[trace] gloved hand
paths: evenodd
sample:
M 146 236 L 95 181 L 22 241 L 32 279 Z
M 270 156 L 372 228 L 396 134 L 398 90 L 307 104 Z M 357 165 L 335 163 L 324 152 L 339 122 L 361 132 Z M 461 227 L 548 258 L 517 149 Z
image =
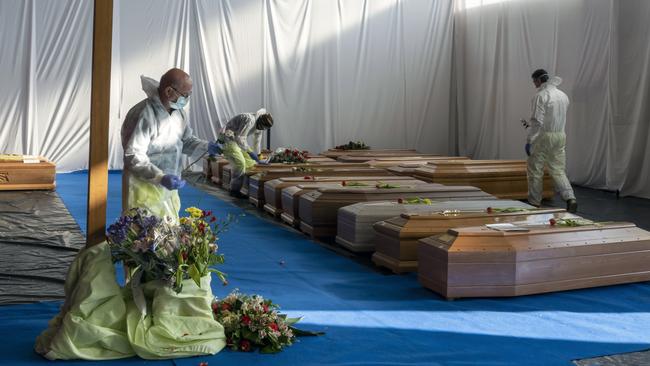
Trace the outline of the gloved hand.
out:
M 160 184 L 169 190 L 174 190 L 182 188 L 185 186 L 186 182 L 178 176 L 169 174 L 163 176 L 160 182 Z
M 530 156 L 531 155 L 530 151 L 531 145 L 530 143 L 526 143 L 525 148 L 525 149 L 527 156 Z
M 212 156 L 222 154 L 223 150 L 222 145 L 216 141 L 213 141 L 208 143 L 208 154 Z
M 259 164 L 260 162 L 260 160 L 257 154 L 251 151 L 249 151 L 248 154 L 250 157 L 252 159 L 257 163 Z

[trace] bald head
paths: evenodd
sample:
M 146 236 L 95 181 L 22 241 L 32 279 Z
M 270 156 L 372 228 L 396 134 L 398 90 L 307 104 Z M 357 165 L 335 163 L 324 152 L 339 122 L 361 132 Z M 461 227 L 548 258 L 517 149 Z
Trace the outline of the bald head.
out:
M 169 106 L 170 101 L 176 101 L 179 97 L 183 96 L 188 99 L 192 92 L 192 81 L 189 75 L 183 70 L 176 68 L 172 68 L 162 75 L 159 86 L 159 95 L 161 102 L 170 113 L 172 110 Z

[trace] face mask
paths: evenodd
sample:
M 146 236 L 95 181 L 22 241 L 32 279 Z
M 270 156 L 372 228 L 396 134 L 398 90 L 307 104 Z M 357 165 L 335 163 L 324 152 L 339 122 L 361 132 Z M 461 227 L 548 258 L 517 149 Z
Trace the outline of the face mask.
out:
M 180 110 L 182 109 L 187 105 L 189 97 L 187 98 L 183 96 L 180 96 L 175 102 L 171 102 L 170 100 L 169 104 L 170 108 L 178 110 Z

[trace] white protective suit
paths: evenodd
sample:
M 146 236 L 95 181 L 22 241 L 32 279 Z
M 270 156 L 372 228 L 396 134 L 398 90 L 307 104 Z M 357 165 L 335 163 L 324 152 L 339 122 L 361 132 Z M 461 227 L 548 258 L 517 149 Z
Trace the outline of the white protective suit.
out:
M 186 120 L 186 113 L 182 110 L 174 110 L 170 115 L 161 103 L 158 92 L 159 81 L 141 75 L 142 88 L 148 97 L 134 106 L 127 114 L 121 129 L 122 145 L 124 150 L 123 191 L 123 211 L 135 207 L 143 207 L 159 217 L 169 216 L 177 220 L 180 207 L 180 201 L 177 190 L 169 190 L 160 185 L 161 178 L 167 174 L 181 176 L 181 162 L 182 154 L 190 155 L 207 151 L 208 142 L 195 137 Z
M 531 153 L 528 159 L 527 173 L 528 177 L 528 201 L 534 205 L 540 205 L 542 198 L 544 167 L 547 166 L 556 188 L 563 200 L 575 199 L 573 190 L 565 172 L 566 158 L 566 137 L 565 133 L 566 115 L 569 104 L 569 97 L 556 87 L 563 81 L 558 77 L 554 77 L 540 86 L 532 101 L 532 115 L 530 121 L 530 130 L 526 141 L 531 144 Z
M 249 156 L 247 152 L 251 151 L 258 155 L 261 151 L 261 144 L 264 131 L 256 129 L 256 121 L 259 116 L 267 112 L 265 109 L 260 109 L 255 114 L 251 113 L 244 113 L 235 116 L 228 121 L 219 135 L 219 140 L 224 144 L 223 151 L 224 158 L 228 160 L 231 167 L 231 192 L 239 192 L 243 183 L 243 178 L 246 171 L 256 164 Z M 253 147 L 249 146 L 247 138 L 252 135 L 253 137 Z

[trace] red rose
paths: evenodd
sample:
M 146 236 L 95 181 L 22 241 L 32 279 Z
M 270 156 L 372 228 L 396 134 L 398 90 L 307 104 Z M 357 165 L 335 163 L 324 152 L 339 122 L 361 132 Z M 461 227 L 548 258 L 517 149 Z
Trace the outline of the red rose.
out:
M 184 261 L 187 261 L 188 257 L 188 253 L 185 251 L 182 252 L 182 257 Z
M 555 226 L 557 222 L 556 221 L 554 218 L 551 218 L 549 221 L 550 226 Z
M 346 181 L 342 181 L 341 184 L 342 186 L 346 186 L 347 185 Z
M 271 323 L 270 325 L 269 323 L 269 328 L 275 331 L 279 331 L 279 328 L 277 324 L 275 323 Z
M 298 156 L 299 152 L 298 154 L 298 151 L 293 151 L 293 155 L 296 156 Z
M 245 325 L 249 325 L 251 323 L 251 319 L 247 315 L 243 315 L 241 319 L 241 323 Z
M 264 304 L 263 306 L 263 310 L 265 313 L 269 311 L 269 308 L 267 304 Z
M 225 302 L 224 301 L 221 305 L 221 309 L 225 311 L 226 310 L 230 310 L 231 307 L 230 304 L 229 304 Z
M 202 233 L 204 233 L 205 229 L 205 224 L 202 222 L 201 221 L 198 225 L 199 231 Z
M 231 338 L 227 338 L 226 341 L 227 345 L 232 345 L 233 343 Z
M 402 204 L 403 203 L 403 199 L 402 198 L 398 198 L 397 200 L 398 204 Z
M 211 306 L 213 311 L 214 312 L 218 312 L 219 308 L 219 306 L 217 302 L 213 302 Z
M 217 219 L 217 218 L 213 216 L 210 220 L 211 223 L 216 221 Z
M 199 366 L 208 366 L 208 362 L 201 362 L 200 361 Z
M 288 149 L 286 149 L 284 153 L 286 154 L 290 154 L 292 152 Z
M 309 176 L 305 176 L 304 178 L 305 180 L 309 180 L 312 178 Z
M 487 207 L 486 212 L 489 214 L 493 213 L 493 209 L 491 207 Z
M 248 340 L 244 339 L 240 341 L 240 349 L 245 352 L 246 352 L 250 351 L 251 347 L 250 343 Z

